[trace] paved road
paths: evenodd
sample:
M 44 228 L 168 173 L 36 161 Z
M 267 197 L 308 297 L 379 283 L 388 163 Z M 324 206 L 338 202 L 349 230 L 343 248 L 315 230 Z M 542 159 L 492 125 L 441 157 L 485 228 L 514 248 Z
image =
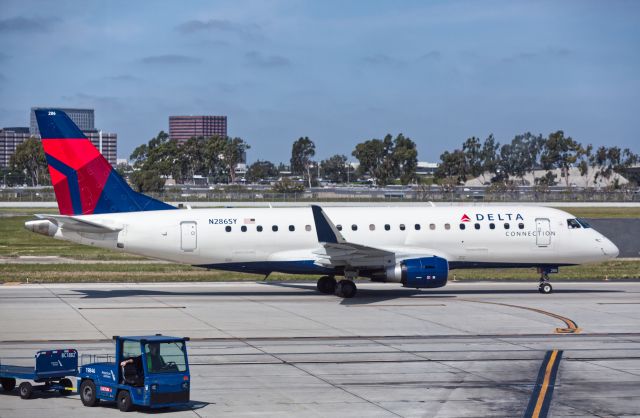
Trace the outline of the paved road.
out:
M 311 284 L 211 283 L 139 285 L 85 284 L 0 286 L 0 358 L 25 365 L 37 348 L 76 347 L 83 353 L 111 353 L 111 335 L 160 333 L 192 336 L 190 351 L 193 381 L 191 409 L 169 413 L 171 417 L 251 416 L 520 416 L 539 405 L 552 416 L 608 416 L 637 415 L 640 411 L 640 283 L 557 283 L 554 295 L 538 295 L 534 283 L 453 283 L 443 289 L 422 292 L 376 283 L 361 283 L 359 296 L 349 301 L 315 293 Z M 14 394 L 0 394 L 0 417 L 87 416 L 88 411 L 74 395 L 22 400 Z M 90 410 L 92 416 L 122 416 L 112 405 Z M 558 371 L 545 377 L 545 369 Z

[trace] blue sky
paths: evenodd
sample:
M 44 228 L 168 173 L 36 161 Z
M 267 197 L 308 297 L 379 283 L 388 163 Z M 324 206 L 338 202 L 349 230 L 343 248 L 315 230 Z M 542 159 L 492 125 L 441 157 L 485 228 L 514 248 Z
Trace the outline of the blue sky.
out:
M 417 142 L 420 160 L 435 161 L 444 150 L 456 148 L 468 137 L 494 134 L 503 144 L 524 131 L 547 134 L 559 128 L 583 143 L 629 147 L 640 153 L 640 1 L 297 1 L 277 0 L 247 1 L 57 1 L 0 0 L 0 126 L 27 126 L 30 106 L 91 107 L 96 109 L 96 127 L 119 134 L 119 157 L 127 157 L 135 147 L 168 127 L 169 114 L 227 114 L 230 135 L 243 137 L 252 147 L 247 158 L 288 161 L 293 140 L 308 135 L 315 143 L 319 159 L 338 153 L 349 155 L 357 142 L 401 132 Z

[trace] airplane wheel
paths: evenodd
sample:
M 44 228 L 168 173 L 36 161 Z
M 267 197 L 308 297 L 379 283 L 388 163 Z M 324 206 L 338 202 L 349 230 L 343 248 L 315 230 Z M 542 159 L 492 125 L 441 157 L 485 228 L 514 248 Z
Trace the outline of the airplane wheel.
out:
M 32 385 L 28 382 L 22 382 L 19 386 L 19 393 L 21 398 L 24 399 L 29 399 L 33 393 L 33 389 Z
M 539 285 L 539 292 L 543 294 L 548 294 L 552 293 L 553 289 L 550 283 L 543 283 Z
M 84 380 L 80 386 L 80 397 L 82 402 L 84 406 L 91 407 L 98 405 L 99 400 L 97 397 L 95 384 L 90 380 Z
M 335 279 L 335 278 L 328 276 L 323 276 L 318 280 L 317 284 L 317 288 L 320 292 L 328 294 L 333 294 L 335 291 L 337 283 Z
M 3 378 L 1 379 L 1 384 L 4 391 L 12 391 L 16 386 L 16 379 L 14 378 Z
M 343 298 L 351 298 L 355 296 L 357 292 L 357 288 L 354 282 L 350 280 L 345 279 L 338 282 L 336 289 L 336 295 Z
M 127 390 L 123 390 L 118 393 L 117 398 L 117 403 L 119 410 L 123 412 L 127 412 L 131 411 L 133 406 L 130 394 Z

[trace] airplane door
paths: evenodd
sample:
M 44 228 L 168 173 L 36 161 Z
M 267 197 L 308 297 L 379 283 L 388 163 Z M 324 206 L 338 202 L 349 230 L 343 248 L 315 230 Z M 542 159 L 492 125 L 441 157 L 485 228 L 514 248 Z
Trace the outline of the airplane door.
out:
M 194 251 L 197 247 L 197 223 L 193 221 L 187 221 L 185 222 L 181 222 L 181 249 L 186 252 Z
M 536 221 L 536 242 L 537 246 L 542 247 L 546 247 L 550 245 L 551 241 L 550 224 L 550 220 L 546 218 L 538 218 L 534 221 Z

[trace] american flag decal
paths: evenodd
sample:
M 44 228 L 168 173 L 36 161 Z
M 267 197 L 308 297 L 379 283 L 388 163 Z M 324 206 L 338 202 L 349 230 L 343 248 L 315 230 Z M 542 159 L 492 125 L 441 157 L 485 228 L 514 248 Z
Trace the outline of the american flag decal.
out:
M 255 224 L 255 218 L 244 218 L 244 222 L 245 226 L 247 224 Z

